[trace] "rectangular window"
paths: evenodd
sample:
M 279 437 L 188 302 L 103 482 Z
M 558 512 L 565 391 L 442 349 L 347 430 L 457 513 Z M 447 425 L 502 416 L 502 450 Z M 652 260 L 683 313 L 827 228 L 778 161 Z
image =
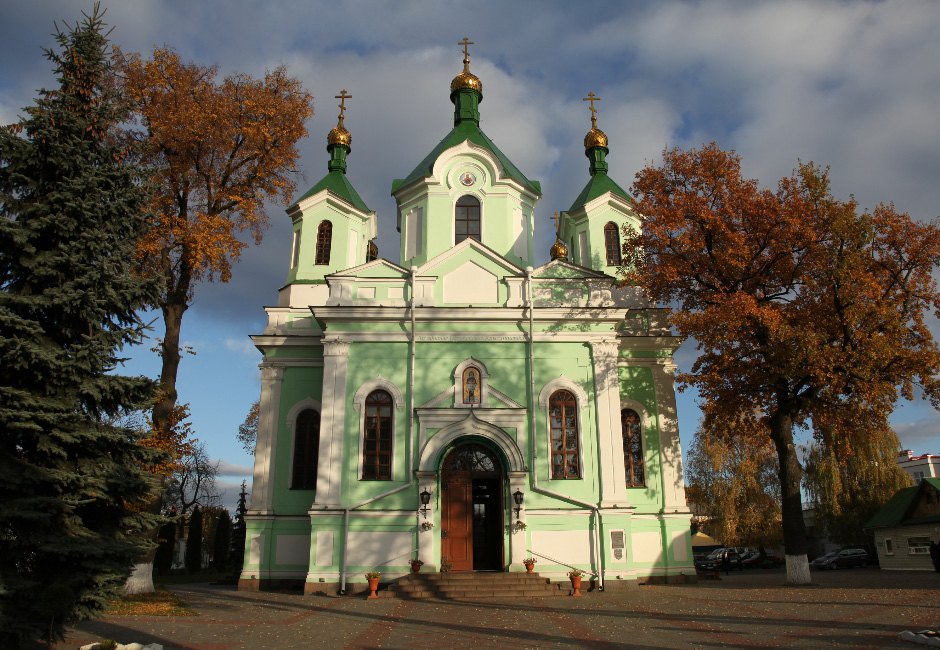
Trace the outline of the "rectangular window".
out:
M 590 262 L 587 237 L 587 231 L 582 231 L 578 233 L 579 255 L 578 264 L 585 267 L 589 266 Z
M 920 471 L 914 471 L 913 476 L 915 483 L 919 483 L 924 477 L 924 472 Z
M 894 555 L 893 540 L 887 537 L 884 542 L 885 544 L 885 555 Z
M 926 535 L 922 537 L 914 537 L 908 538 L 908 543 L 909 553 L 913 555 L 928 554 L 929 550 L 930 540 Z

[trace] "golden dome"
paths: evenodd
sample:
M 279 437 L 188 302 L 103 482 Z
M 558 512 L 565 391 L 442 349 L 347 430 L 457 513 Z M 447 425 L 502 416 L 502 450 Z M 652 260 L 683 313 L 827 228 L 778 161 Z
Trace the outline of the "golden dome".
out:
M 351 148 L 351 135 L 349 131 L 339 124 L 331 130 L 328 135 L 328 145 L 344 145 Z
M 459 74 L 452 80 L 451 87 L 451 94 L 458 90 L 466 88 L 476 90 L 482 95 L 482 83 L 480 79 L 467 70 Z
M 608 148 L 608 140 L 606 134 L 602 131 L 596 128 L 592 128 L 586 135 L 584 139 L 584 146 L 586 150 L 595 147 L 601 147 Z
M 556 242 L 552 247 L 550 252 L 552 260 L 560 259 L 567 260 L 568 252 L 566 244 L 559 238 Z

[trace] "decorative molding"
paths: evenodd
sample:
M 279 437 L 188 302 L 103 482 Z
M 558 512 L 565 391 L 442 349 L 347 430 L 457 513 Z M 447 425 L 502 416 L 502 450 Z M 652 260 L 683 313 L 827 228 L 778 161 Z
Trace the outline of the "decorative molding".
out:
M 276 365 L 263 363 L 259 365 L 261 372 L 261 377 L 262 381 L 282 381 L 284 373 L 284 365 Z
M 539 394 L 538 401 L 540 409 L 547 411 L 549 398 L 555 391 L 563 389 L 571 391 L 575 396 L 579 405 L 579 411 L 588 407 L 588 396 L 582 387 L 562 374 L 557 378 L 545 384 Z
M 454 407 L 459 409 L 476 408 L 489 408 L 489 373 L 484 363 L 470 356 L 469 358 L 457 365 L 454 370 L 452 376 L 454 384 Z M 463 376 L 466 369 L 471 366 L 475 367 L 480 372 L 479 402 L 472 404 L 463 402 Z
M 297 418 L 302 411 L 310 409 L 314 410 L 322 414 L 322 406 L 320 402 L 311 397 L 307 397 L 302 400 L 294 404 L 288 411 L 286 415 L 285 423 L 289 430 L 293 432 L 295 423 Z
M 596 358 L 616 358 L 618 353 L 619 346 L 616 340 L 604 340 L 592 342 L 592 349 Z
M 418 471 L 436 472 L 442 460 L 441 454 L 445 452 L 454 442 L 463 437 L 474 437 L 486 439 L 498 447 L 502 452 L 505 459 L 508 463 L 507 471 L 520 472 L 527 471 L 524 455 L 513 438 L 502 429 L 480 419 L 471 411 L 463 420 L 449 425 L 437 432 L 427 443 L 422 446 L 418 466 Z
M 350 345 L 349 341 L 332 340 L 328 341 L 324 340 L 322 344 L 323 346 L 324 356 L 348 356 Z
M 380 389 L 387 391 L 392 397 L 395 403 L 396 410 L 401 411 L 404 405 L 404 401 L 402 393 L 394 383 L 378 375 L 377 377 L 362 384 L 355 394 L 353 399 L 352 406 L 354 410 L 360 411 L 366 397 L 375 390 Z

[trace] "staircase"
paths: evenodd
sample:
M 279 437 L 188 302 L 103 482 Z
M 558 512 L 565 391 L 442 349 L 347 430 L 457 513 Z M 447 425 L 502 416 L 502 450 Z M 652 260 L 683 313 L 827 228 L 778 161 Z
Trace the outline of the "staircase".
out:
M 569 587 L 565 584 L 551 583 L 548 579 L 539 577 L 539 573 L 471 572 L 449 572 L 447 573 L 413 573 L 377 593 L 378 597 L 406 599 L 422 599 L 426 598 L 447 599 L 463 599 L 539 597 L 547 597 L 567 595 Z

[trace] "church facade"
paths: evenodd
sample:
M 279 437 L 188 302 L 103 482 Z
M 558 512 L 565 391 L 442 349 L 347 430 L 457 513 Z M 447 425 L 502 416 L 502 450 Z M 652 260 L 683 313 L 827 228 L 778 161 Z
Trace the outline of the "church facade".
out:
M 425 562 L 422 571 L 524 571 L 523 559 L 535 557 L 540 575 L 562 581 L 574 567 L 604 586 L 690 579 L 694 576 L 678 434 L 672 356 L 680 341 L 667 330 L 666 310 L 654 307 L 636 288 L 616 286 L 623 231 L 641 227 L 629 196 L 607 175 L 607 139 L 594 120 L 585 141 L 588 184 L 558 221 L 552 262 L 533 268 L 535 215 L 542 188 L 523 174 L 480 129 L 481 81 L 471 73 L 464 43 L 464 71 L 453 80 L 454 127 L 409 175 L 392 183 L 401 240 L 397 263 L 375 256 L 376 219 L 345 176 L 351 137 L 343 122 L 344 90 L 339 123 L 328 135 L 328 174 L 287 210 L 294 227 L 289 274 L 263 334 L 251 337 L 262 354 L 262 385 L 254 477 L 241 589 L 303 583 L 306 592 L 341 593 L 365 582 L 364 572 L 381 571 L 383 582 L 407 574 L 411 558 Z

